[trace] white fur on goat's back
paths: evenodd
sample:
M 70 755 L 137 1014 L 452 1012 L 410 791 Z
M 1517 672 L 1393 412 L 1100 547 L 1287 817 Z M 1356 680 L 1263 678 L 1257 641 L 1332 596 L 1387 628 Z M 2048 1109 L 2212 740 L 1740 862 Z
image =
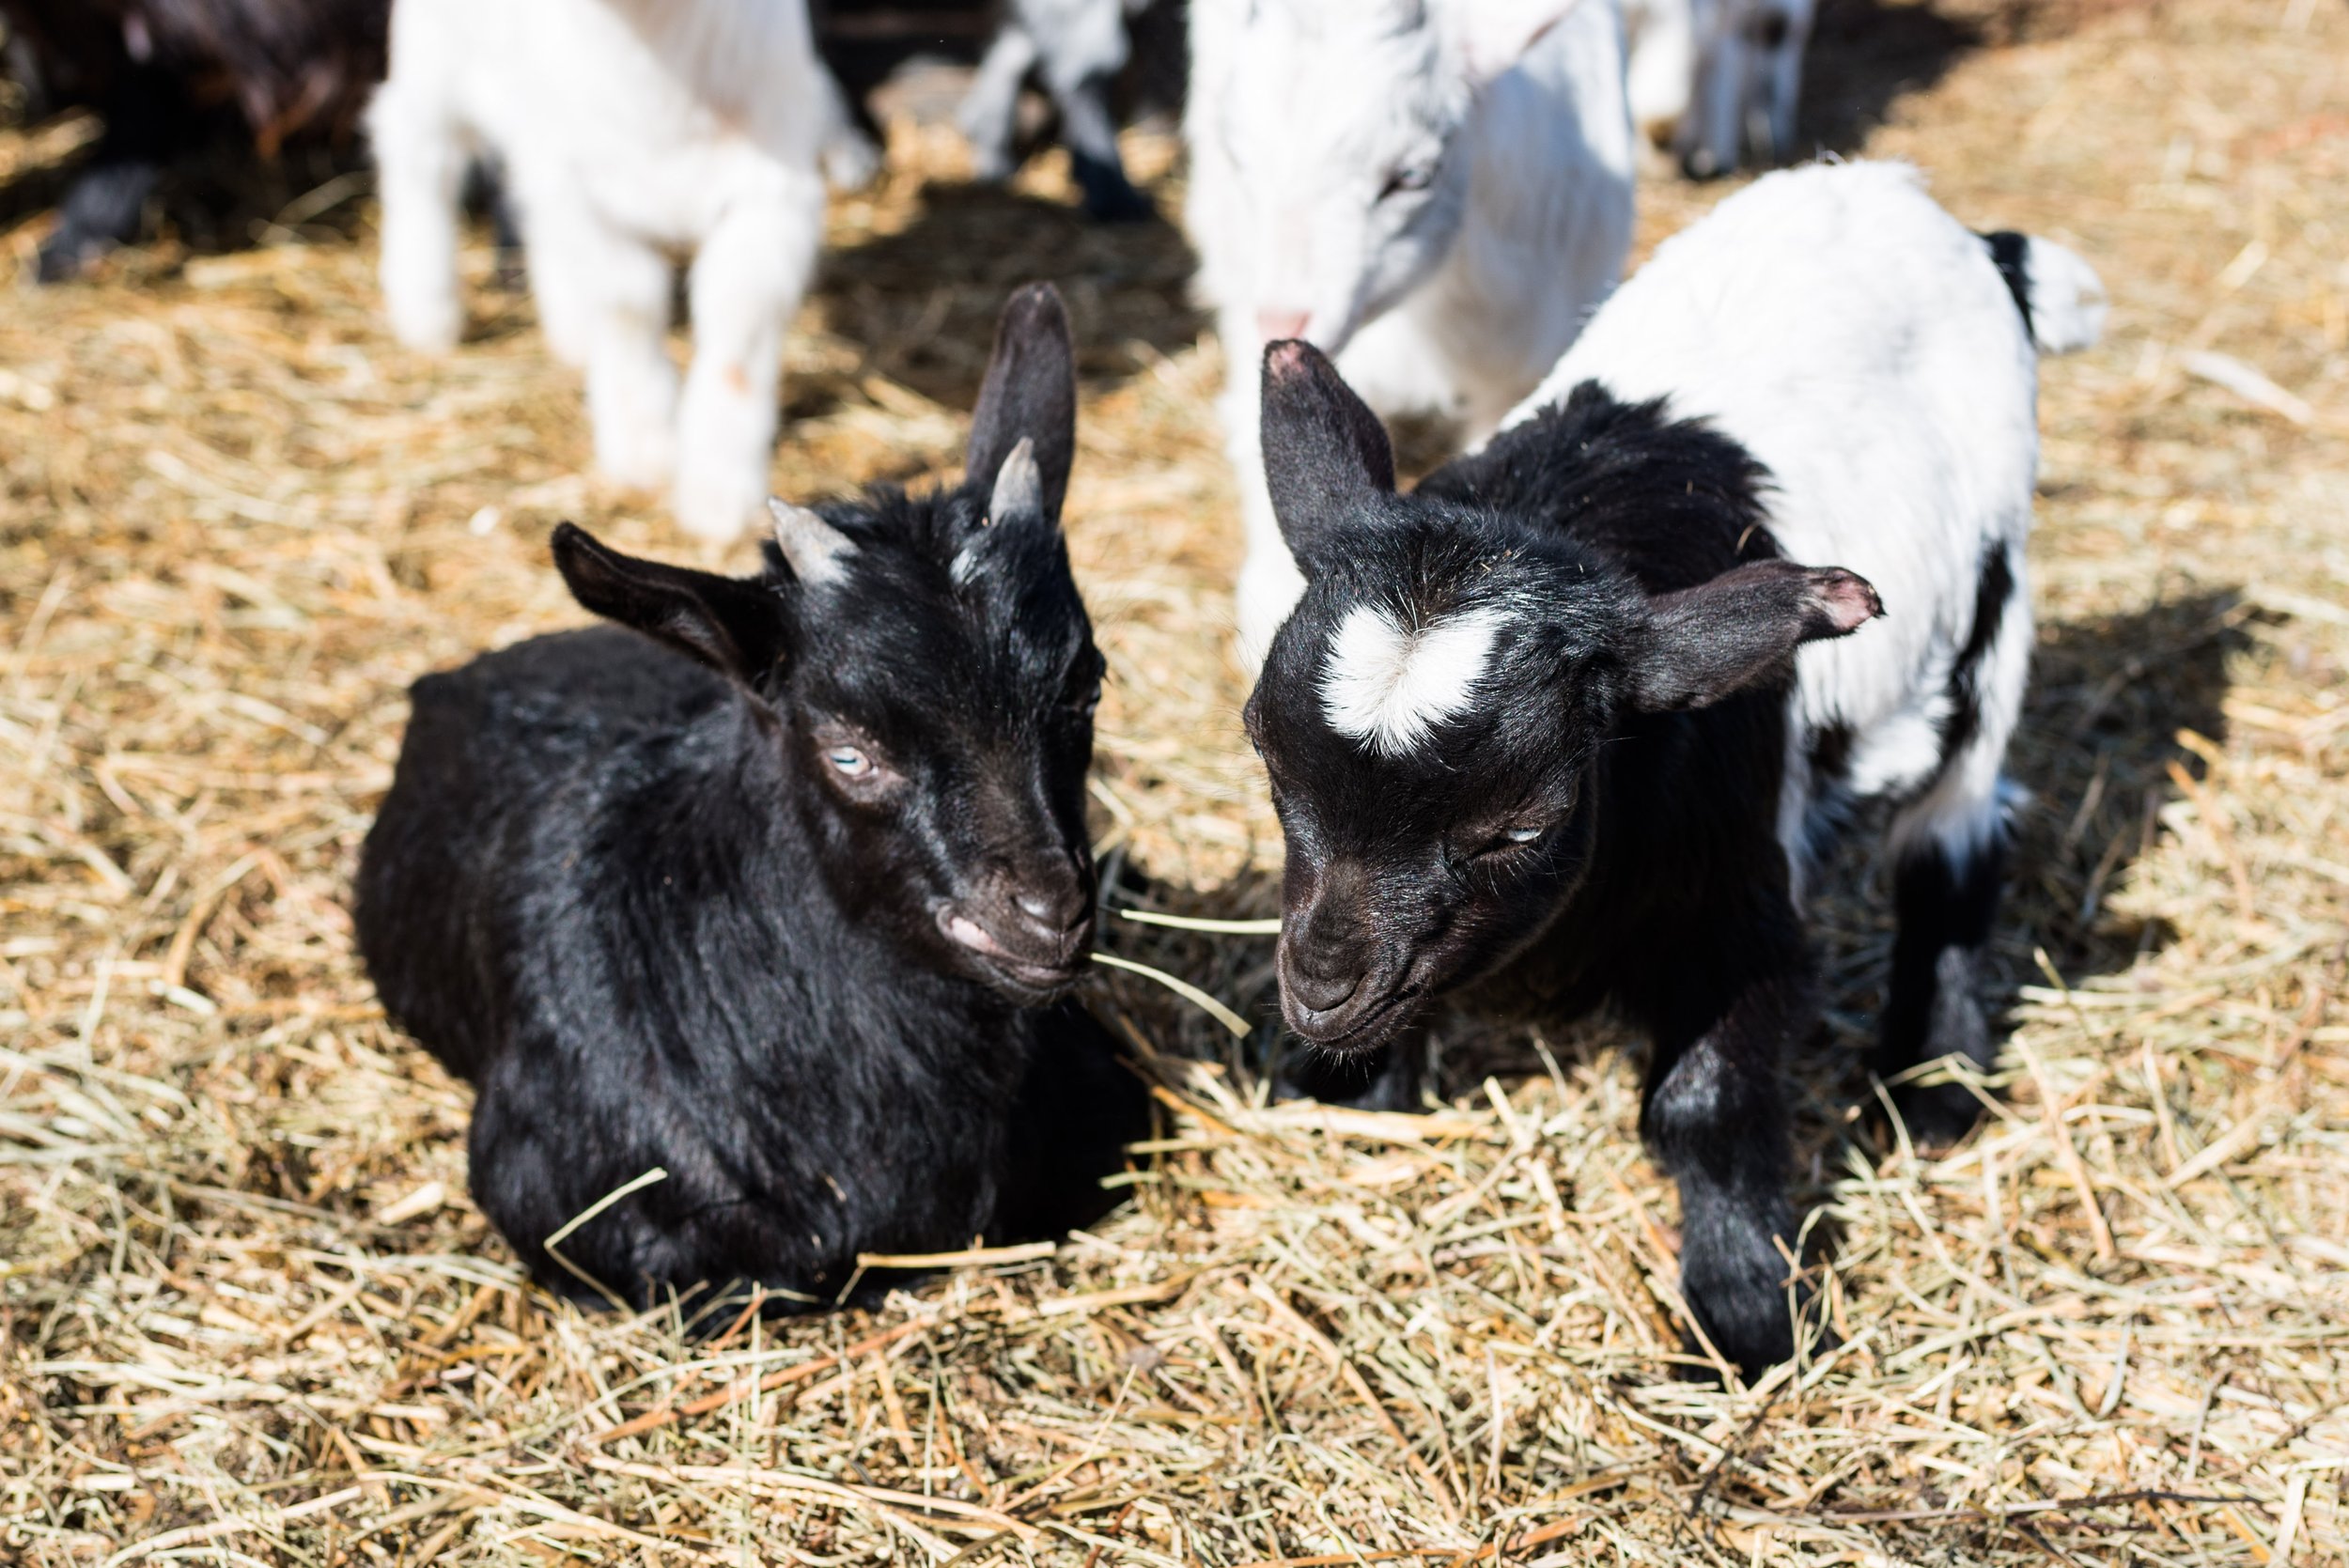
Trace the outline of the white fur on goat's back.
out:
M 1500 70 L 1513 22 L 1544 8 L 1512 0 L 1194 0 L 1190 12 L 1192 71 L 1185 132 L 1192 161 L 1187 217 L 1201 256 L 1200 293 L 1215 310 L 1228 365 L 1223 411 L 1250 542 L 1239 603 L 1243 649 L 1257 657 L 1302 585 L 1280 538 L 1263 486 L 1257 427 L 1258 315 L 1303 317 L 1301 334 L 1332 354 L 1347 380 L 1380 413 L 1437 412 L 1481 437 L 1548 368 L 1618 277 L 1632 222 L 1632 142 L 1625 93 L 1620 0 L 1580 0 Z M 1378 199 L 1392 172 L 1408 167 L 1435 168 L 1437 182 L 1424 201 Z
M 1981 240 L 1937 205 L 1906 164 L 1823 164 L 1768 175 L 1669 241 L 1610 302 L 1510 424 L 1590 379 L 1624 399 L 1664 398 L 1672 414 L 1704 418 L 1749 448 L 1771 472 L 1770 523 L 1783 554 L 1807 565 L 1849 567 L 1875 584 L 1887 613 L 1857 635 L 1802 648 L 1793 703 L 1797 745 L 1832 723 L 1850 728 L 1849 787 L 1858 796 L 1904 796 L 1923 788 L 1940 764 L 1949 672 L 1971 633 L 1985 553 L 2003 552 L 2015 582 L 1983 676 L 1981 734 L 1913 831 L 1954 837 L 1995 807 L 1998 767 L 2020 701 L 2029 644 L 2029 585 L 2022 567 L 2036 472 L 2036 354 L 2016 304 Z M 1806 777 L 1797 769 L 1782 824 L 1790 849 L 1801 848 Z

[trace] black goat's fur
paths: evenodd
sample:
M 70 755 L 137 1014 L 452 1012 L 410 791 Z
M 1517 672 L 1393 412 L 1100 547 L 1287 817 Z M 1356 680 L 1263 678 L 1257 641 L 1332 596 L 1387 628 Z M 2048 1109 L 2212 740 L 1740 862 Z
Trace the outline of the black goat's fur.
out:
M 1779 1057 L 1812 1017 L 1814 978 L 1776 827 L 1792 658 L 1799 642 L 1848 632 L 1880 611 L 1872 588 L 1847 572 L 1783 562 L 1765 523 L 1765 471 L 1742 446 L 1704 426 L 1616 400 L 1592 383 L 1398 496 L 1382 430 L 1322 357 L 1301 344 L 1275 344 L 1267 356 L 1264 445 L 1275 508 L 1309 586 L 1274 642 L 1247 718 L 1270 776 L 1288 846 L 1280 963 L 1284 1008 L 1297 1031 L 1344 1057 L 1391 1049 L 1433 997 L 1446 993 L 1561 1016 L 1611 1004 L 1653 1038 L 1641 1131 L 1682 1191 L 1684 1294 L 1714 1345 L 1750 1371 L 1792 1354 L 1787 1250 L 1799 1240 L 1787 1199 L 1787 1122 Z M 1482 613 L 1499 623 L 1470 701 L 1409 747 L 1377 749 L 1340 728 L 1329 697 L 1341 626 L 1365 606 L 1422 630 Z
M 359 943 L 388 1010 L 452 1070 L 478 1086 L 471 1142 L 474 1195 L 541 1281 L 584 1296 L 583 1281 L 637 1304 L 696 1285 L 749 1282 L 828 1303 L 848 1284 L 860 1252 L 924 1253 L 1062 1231 L 1107 1208 L 1098 1183 L 1140 1127 L 1140 1087 L 1068 989 L 1089 949 L 1094 883 L 1084 833 L 1084 782 L 1100 667 L 1056 521 L 1073 443 L 1073 386 L 1065 317 L 1050 289 L 1028 289 L 1007 309 L 959 488 L 913 496 L 890 489 L 823 510 L 837 561 L 804 578 L 774 545 L 759 576 L 732 580 L 619 556 L 568 525 L 555 536 L 557 562 L 582 602 L 629 624 L 537 638 L 416 683 L 411 729 L 356 879 Z M 1009 910 L 1050 908 L 1053 938 L 1034 964 L 1006 970 L 952 935 L 951 918 L 1004 931 Z M 1027 513 L 989 516 L 989 485 L 1033 452 L 1042 476 Z M 545 1240 L 606 1195 L 655 1168 L 667 1174 L 587 1221 L 551 1257 Z

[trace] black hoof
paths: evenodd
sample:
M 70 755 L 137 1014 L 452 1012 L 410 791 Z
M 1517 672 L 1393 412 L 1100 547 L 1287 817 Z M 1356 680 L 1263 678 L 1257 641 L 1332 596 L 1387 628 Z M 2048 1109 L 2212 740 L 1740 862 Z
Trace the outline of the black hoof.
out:
M 1955 1144 L 1970 1133 L 1981 1119 L 1983 1109 L 1980 1099 L 1962 1083 L 1949 1082 L 1928 1085 L 1904 1084 L 1893 1092 L 1893 1103 L 1911 1143 L 1921 1150 L 1939 1151 Z
M 1072 170 L 1082 193 L 1082 209 L 1090 218 L 1098 223 L 1130 223 L 1145 221 L 1157 216 L 1157 210 L 1149 197 L 1133 186 L 1118 164 L 1081 156 L 1072 156 Z

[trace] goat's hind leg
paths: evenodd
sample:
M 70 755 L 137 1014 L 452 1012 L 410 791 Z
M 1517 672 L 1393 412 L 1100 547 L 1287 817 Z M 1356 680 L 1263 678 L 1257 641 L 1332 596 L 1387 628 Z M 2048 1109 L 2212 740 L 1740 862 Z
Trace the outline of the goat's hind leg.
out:
M 1874 1069 L 1890 1081 L 1937 1059 L 1961 1058 L 1981 1073 L 1993 1069 L 1999 1048 L 1980 997 L 1983 958 L 2002 890 L 2007 835 L 2002 812 L 1993 803 L 1976 831 L 1949 836 L 1921 832 L 1897 849 L 1893 875 L 1898 927 Z M 1968 1133 L 1980 1114 L 1981 1102 L 1965 1083 L 1900 1081 L 1893 1088 L 1894 1105 L 1912 1141 L 1927 1147 L 1943 1147 Z
M 2032 631 L 2025 587 L 2012 551 L 2000 551 L 1985 562 L 1975 632 L 1959 655 L 1952 679 L 1952 747 L 1931 785 L 1895 819 L 1890 836 L 1898 930 L 1874 1068 L 1888 1082 L 1940 1058 L 1963 1058 L 1983 1073 L 1994 1067 L 1998 1048 L 1981 998 L 1986 952 L 2003 886 L 2013 788 L 2000 772 L 2006 745 L 2020 711 Z M 1982 1105 L 1970 1088 L 1954 1081 L 1927 1086 L 1906 1080 L 1894 1086 L 1894 1105 L 1913 1141 L 1931 1147 L 1945 1146 L 1971 1129 Z

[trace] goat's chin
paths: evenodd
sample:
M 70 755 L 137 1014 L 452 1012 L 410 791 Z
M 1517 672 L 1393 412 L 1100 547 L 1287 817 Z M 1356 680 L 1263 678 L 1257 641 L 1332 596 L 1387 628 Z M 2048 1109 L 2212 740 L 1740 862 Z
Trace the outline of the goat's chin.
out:
M 1283 1018 L 1292 1032 L 1331 1056 L 1343 1059 L 1363 1056 L 1384 1047 L 1416 1021 L 1422 1011 L 1422 996 L 1415 991 L 1408 988 L 1392 991 L 1361 1008 L 1350 1008 L 1336 1017 L 1310 1014 L 1292 1005 L 1284 993 L 1283 1000 Z
M 977 979 L 1009 1001 L 1025 1008 L 1039 1008 L 1052 1005 L 1073 992 L 1083 973 L 1083 965 L 1048 967 L 1010 963 L 975 956 L 966 967 Z

